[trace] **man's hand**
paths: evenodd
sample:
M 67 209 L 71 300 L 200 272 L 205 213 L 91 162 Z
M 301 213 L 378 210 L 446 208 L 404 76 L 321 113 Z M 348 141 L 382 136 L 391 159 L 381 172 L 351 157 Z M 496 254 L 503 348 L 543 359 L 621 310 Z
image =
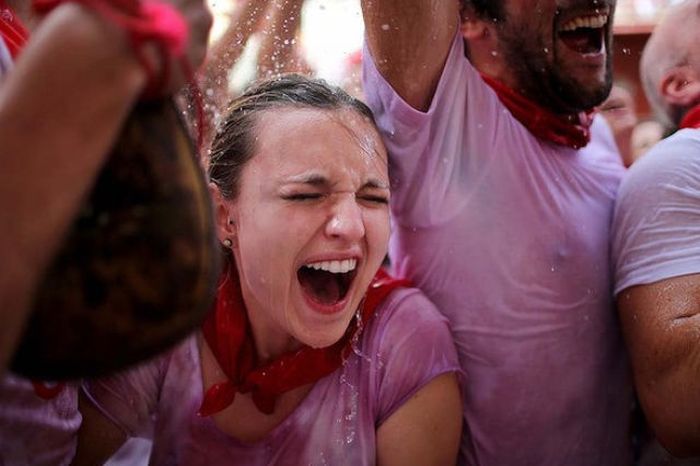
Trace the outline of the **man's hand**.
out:
M 189 36 L 186 56 L 193 69 L 197 69 L 203 62 L 206 55 L 207 45 L 209 34 L 212 24 L 212 16 L 206 4 L 206 0 L 166 0 L 172 5 L 182 14 L 189 27 Z

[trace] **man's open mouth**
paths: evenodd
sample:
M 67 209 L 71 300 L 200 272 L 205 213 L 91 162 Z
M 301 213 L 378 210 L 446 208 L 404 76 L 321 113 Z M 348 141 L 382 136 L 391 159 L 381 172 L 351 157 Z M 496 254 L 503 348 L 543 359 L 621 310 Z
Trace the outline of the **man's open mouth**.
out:
M 600 53 L 603 49 L 604 40 L 608 23 L 609 16 L 606 12 L 601 14 L 585 15 L 577 17 L 567 21 L 559 28 L 558 35 L 562 42 L 570 49 L 580 54 L 593 54 Z
M 297 276 L 303 290 L 312 300 L 323 305 L 330 306 L 341 302 L 346 296 L 357 273 L 357 259 L 346 259 L 344 260 L 338 260 L 322 261 L 306 264 L 297 271 Z

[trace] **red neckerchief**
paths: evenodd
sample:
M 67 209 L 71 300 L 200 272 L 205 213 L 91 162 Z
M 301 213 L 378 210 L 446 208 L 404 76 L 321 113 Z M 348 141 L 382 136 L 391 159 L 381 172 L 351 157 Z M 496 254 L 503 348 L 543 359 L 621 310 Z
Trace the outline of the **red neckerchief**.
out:
M 686 128 L 700 128 L 700 105 L 697 105 L 691 109 L 684 117 L 681 121 L 680 126 L 681 129 Z
M 25 45 L 29 37 L 28 31 L 14 11 L 7 5 L 4 0 L 0 0 L 0 34 L 8 48 L 13 59 L 15 59 L 24 45 Z
M 579 121 L 572 121 L 572 117 L 555 114 L 523 96 L 495 79 L 482 74 L 482 78 L 496 93 L 500 100 L 516 119 L 534 135 L 539 138 L 561 145 L 567 146 L 575 149 L 579 149 L 586 146 L 590 140 L 590 127 L 593 121 L 593 111 L 581 112 L 576 116 Z
M 255 347 L 242 296 L 237 272 L 232 264 L 227 270 L 220 284 L 214 305 L 202 328 L 205 339 L 224 373 L 228 376 L 226 381 L 215 384 L 208 389 L 198 412 L 199 416 L 210 416 L 228 407 L 234 400 L 236 393 L 252 393 L 252 398 L 258 410 L 266 414 L 272 414 L 278 396 L 292 389 L 315 382 L 336 370 L 351 353 L 353 344 L 368 321 L 374 314 L 378 306 L 395 288 L 409 285 L 408 280 L 396 280 L 380 269 L 370 284 L 360 309 L 360 323 L 354 317 L 342 338 L 330 347 L 316 349 L 306 346 L 294 351 L 286 353 L 266 364 L 258 367 Z
M 13 59 L 16 59 L 22 49 L 26 44 L 29 38 L 28 31 L 14 11 L 2 0 L 0 0 L 0 34 L 8 48 Z M 43 399 L 49 400 L 54 398 L 64 389 L 65 383 L 48 384 L 42 381 L 32 380 L 33 389 L 36 395 Z

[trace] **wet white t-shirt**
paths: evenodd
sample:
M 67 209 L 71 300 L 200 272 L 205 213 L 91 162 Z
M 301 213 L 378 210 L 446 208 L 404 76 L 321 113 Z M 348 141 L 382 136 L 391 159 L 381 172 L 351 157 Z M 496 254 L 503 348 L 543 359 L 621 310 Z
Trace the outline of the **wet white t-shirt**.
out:
M 623 180 L 616 205 L 613 232 L 613 256 L 615 267 L 615 294 L 631 286 L 647 284 L 678 276 L 700 273 L 700 129 L 683 129 L 659 143 L 632 166 Z
M 626 465 L 630 457 L 629 418 L 631 387 L 624 347 L 613 303 L 609 240 L 614 200 L 624 169 L 611 134 L 600 116 L 593 122 L 591 143 L 579 151 L 536 138 L 514 118 L 465 57 L 463 40 L 457 32 L 428 112 L 417 111 L 404 102 L 378 72 L 367 49 L 364 56 L 364 90 L 389 151 L 393 223 L 390 253 L 395 275 L 406 276 L 427 294 L 449 320 L 467 382 L 464 413 L 466 426 L 461 452 L 467 464 L 502 465 Z

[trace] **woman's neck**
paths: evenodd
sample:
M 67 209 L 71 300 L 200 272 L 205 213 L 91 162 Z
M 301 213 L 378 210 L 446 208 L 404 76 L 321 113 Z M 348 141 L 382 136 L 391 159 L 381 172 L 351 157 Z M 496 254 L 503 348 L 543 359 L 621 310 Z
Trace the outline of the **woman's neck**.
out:
M 259 303 L 254 300 L 252 296 L 248 295 L 244 289 L 242 293 L 255 346 L 259 365 L 260 364 L 266 363 L 286 353 L 297 349 L 304 345 L 283 330 L 278 323 L 269 318 L 269 313 L 266 312 Z

